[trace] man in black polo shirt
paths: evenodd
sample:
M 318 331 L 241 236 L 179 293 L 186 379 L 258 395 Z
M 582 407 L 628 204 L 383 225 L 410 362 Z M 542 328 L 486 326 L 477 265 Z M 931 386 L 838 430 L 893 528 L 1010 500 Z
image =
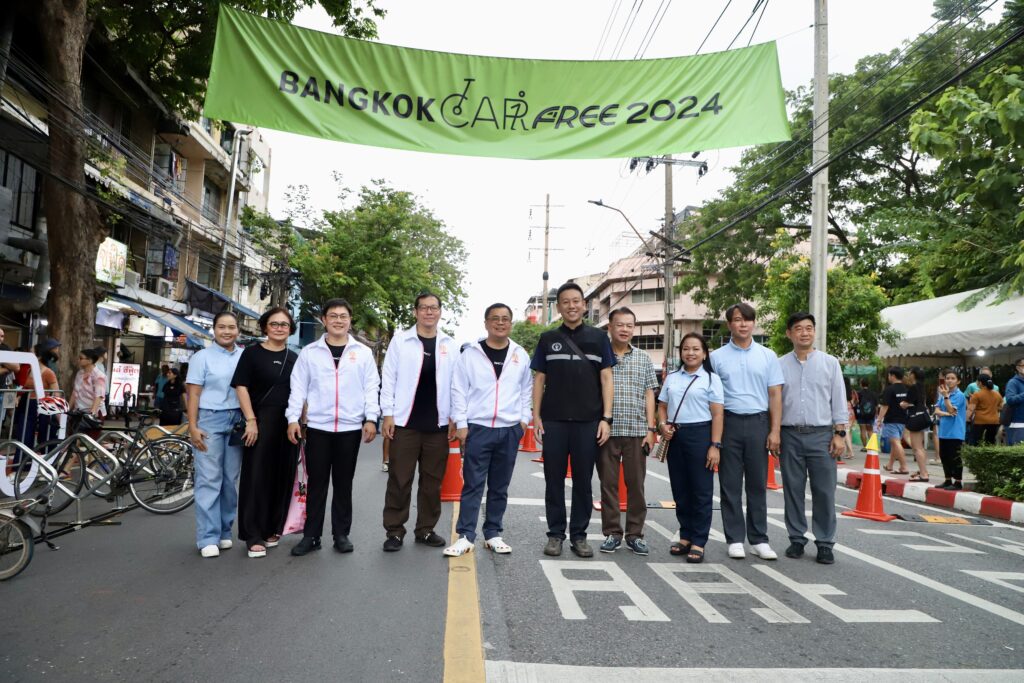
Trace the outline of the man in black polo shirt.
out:
M 546 487 L 545 500 L 549 537 L 543 553 L 552 556 L 560 556 L 566 532 L 565 487 L 564 482 L 570 455 L 572 468 L 572 505 L 569 526 L 570 548 L 579 557 L 593 557 L 593 552 L 586 540 L 592 505 L 591 482 L 599 447 L 609 439 L 612 418 L 614 357 L 607 334 L 581 322 L 586 308 L 580 285 L 566 282 L 557 291 L 557 309 L 563 319 L 563 325 L 540 336 L 530 367 L 535 371 L 533 396 L 535 430 L 542 443 Z

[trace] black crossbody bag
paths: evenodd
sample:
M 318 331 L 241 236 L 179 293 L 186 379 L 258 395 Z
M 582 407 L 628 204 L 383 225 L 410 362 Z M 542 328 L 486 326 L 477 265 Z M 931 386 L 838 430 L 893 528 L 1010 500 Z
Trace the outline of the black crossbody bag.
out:
M 573 353 L 594 370 L 599 381 L 600 379 L 600 370 L 594 366 L 586 355 L 574 341 L 569 336 L 559 332 L 559 336 L 563 339 Z

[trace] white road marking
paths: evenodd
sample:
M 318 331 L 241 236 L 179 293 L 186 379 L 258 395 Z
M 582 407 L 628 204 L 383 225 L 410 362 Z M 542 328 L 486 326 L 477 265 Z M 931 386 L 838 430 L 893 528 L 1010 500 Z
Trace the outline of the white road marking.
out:
M 960 534 L 949 532 L 947 535 L 955 537 L 974 543 L 988 547 L 1003 550 L 1010 553 L 1024 556 L 1024 546 L 1008 539 L 1001 539 L 997 537 L 989 537 L 999 541 L 1003 541 L 1011 545 L 1001 545 L 985 541 Z
M 982 551 L 928 536 L 919 532 L 887 529 L 876 529 L 858 528 L 858 531 L 866 534 L 899 537 L 908 537 L 921 538 L 931 541 L 939 545 L 911 544 L 906 542 L 900 545 L 910 549 L 925 552 L 939 552 L 969 554 L 986 554 Z
M 840 544 L 835 544 L 834 550 L 924 586 L 932 589 L 942 594 L 1006 619 L 1017 624 L 1024 625 L 1024 614 L 1010 609 L 935 580 L 923 576 L 909 570 Z M 785 529 L 785 524 L 769 517 L 768 523 Z
M 1024 593 L 1024 587 L 1008 582 L 1012 580 L 1020 581 L 1024 580 L 1024 573 L 1016 572 L 1006 572 L 973 570 L 960 570 L 963 572 L 1017 592 Z
M 703 598 L 701 594 L 730 595 L 746 594 L 760 602 L 765 607 L 754 607 L 750 610 L 770 623 L 809 623 L 809 621 L 732 570 L 719 564 L 684 565 L 676 563 L 653 563 L 648 565 L 660 577 L 699 614 L 711 623 L 731 623 L 726 617 Z M 717 574 L 725 581 L 709 582 L 689 582 L 682 580 L 677 574 Z
M 550 584 L 557 603 L 564 619 L 579 620 L 587 619 L 574 595 L 575 592 L 621 592 L 634 604 L 618 606 L 629 621 L 644 621 L 667 622 L 671 620 L 654 603 L 626 574 L 615 562 L 540 560 L 541 567 Z M 563 573 L 567 571 L 603 572 L 610 578 L 604 579 L 569 579 Z
M 536 683 L 540 681 L 586 681 L 590 683 L 620 683 L 624 680 L 634 683 L 674 683 L 680 681 L 699 681 L 703 683 L 715 683 L 741 680 L 759 683 L 774 683 L 778 681 L 799 682 L 861 683 L 865 681 L 898 681 L 902 683 L 932 683 L 937 680 L 949 683 L 967 683 L 1014 680 L 1020 678 L 1022 671 L 1006 669 L 916 669 L 872 668 L 656 668 L 581 666 L 539 663 L 527 663 L 489 660 L 485 663 L 487 683 Z
M 846 595 L 845 592 L 829 584 L 802 584 L 765 565 L 755 564 L 754 568 L 846 623 L 940 623 L 939 620 L 917 610 L 875 609 L 851 609 L 842 607 L 826 600 L 824 596 Z

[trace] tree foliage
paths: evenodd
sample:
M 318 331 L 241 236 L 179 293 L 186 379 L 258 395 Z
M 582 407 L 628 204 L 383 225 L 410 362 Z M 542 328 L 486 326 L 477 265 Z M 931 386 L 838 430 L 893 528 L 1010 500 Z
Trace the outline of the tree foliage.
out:
M 510 338 L 523 347 L 526 351 L 532 355 L 537 345 L 540 335 L 545 332 L 555 328 L 561 325 L 561 321 L 557 321 L 544 325 L 526 320 L 522 320 L 513 324 L 510 334 Z
M 887 296 L 872 276 L 858 274 L 841 267 L 829 269 L 828 280 L 827 351 L 841 359 L 874 359 L 880 340 L 892 344 L 898 340 L 898 335 L 887 322 L 881 318 L 880 310 L 887 305 Z M 773 260 L 768 269 L 764 299 L 759 307 L 769 338 L 768 345 L 780 354 L 788 352 L 792 347 L 786 335 L 786 319 L 792 313 L 807 309 L 807 296 L 810 280 L 810 270 L 808 258 L 792 255 Z
M 416 296 L 425 291 L 436 293 L 442 301 L 446 317 L 455 317 L 463 310 L 466 252 L 462 241 L 447 233 L 443 222 L 437 218 L 410 193 L 391 188 L 382 180 L 358 191 L 355 206 L 335 211 L 323 211 L 313 228 L 305 231 L 306 239 L 297 244 L 291 262 L 300 279 L 303 305 L 307 313 L 318 314 L 320 304 L 331 297 L 343 297 L 352 304 L 359 329 L 390 340 L 396 329 L 413 324 L 412 305 Z M 293 207 L 299 211 L 306 211 L 306 205 Z M 295 197 L 306 196 L 301 189 Z

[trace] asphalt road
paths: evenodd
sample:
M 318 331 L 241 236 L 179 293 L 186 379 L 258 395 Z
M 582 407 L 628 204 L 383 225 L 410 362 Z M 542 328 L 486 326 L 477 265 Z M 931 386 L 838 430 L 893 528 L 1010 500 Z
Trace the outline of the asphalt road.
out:
M 513 482 L 504 538 L 515 548 L 510 556 L 494 556 L 478 545 L 475 554 L 486 671 L 490 681 L 606 680 L 665 681 L 692 677 L 707 680 L 827 679 L 832 680 L 1024 680 L 1024 529 L 1016 526 L 895 522 L 883 524 L 841 517 L 835 566 L 816 565 L 812 551 L 801 560 L 728 560 L 720 534 L 710 540 L 704 565 L 686 565 L 667 553 L 676 529 L 673 510 L 649 510 L 647 537 L 653 552 L 644 559 L 624 549 L 582 561 L 567 551 L 560 559 L 542 556 L 545 532 L 541 468 L 522 453 Z M 384 554 L 380 518 L 386 475 L 379 471 L 379 441 L 364 448 L 356 475 L 355 554 L 341 556 L 329 549 L 299 559 L 287 555 L 293 536 L 263 559 L 249 561 L 240 545 L 214 560 L 202 560 L 194 549 L 192 510 L 163 518 L 138 509 L 121 516 L 122 526 L 88 528 L 60 538 L 57 553 L 40 546 L 25 573 L 0 586 L 4 618 L 0 631 L 0 681 L 242 680 L 439 681 L 443 679 L 449 572 L 440 551 L 408 543 L 400 553 Z M 781 556 L 786 544 L 781 492 L 769 492 L 770 540 Z M 649 461 L 647 500 L 671 499 L 664 464 Z M 888 513 L 954 516 L 952 512 L 886 499 Z M 854 506 L 857 493 L 839 488 L 837 505 Z M 438 531 L 448 537 L 452 505 L 447 504 Z M 599 513 L 593 513 L 591 533 L 600 535 Z

